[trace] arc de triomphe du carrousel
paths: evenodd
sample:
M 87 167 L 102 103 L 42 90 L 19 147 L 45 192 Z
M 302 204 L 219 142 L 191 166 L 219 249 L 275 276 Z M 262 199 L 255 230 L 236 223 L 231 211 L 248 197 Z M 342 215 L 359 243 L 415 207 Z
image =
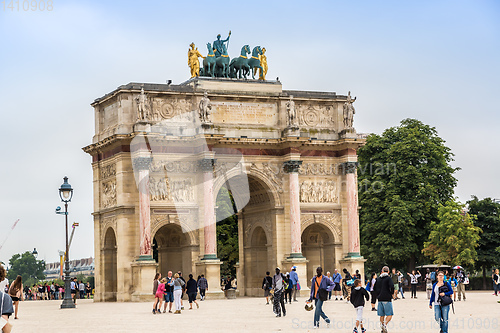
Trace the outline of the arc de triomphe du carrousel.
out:
M 282 90 L 282 82 L 266 80 L 267 62 L 262 48 L 245 45 L 239 58 L 229 59 L 224 42 L 221 51 L 206 57 L 200 69 L 194 45 L 190 48 L 189 61 L 192 77 L 179 85 L 169 84 L 131 83 L 121 86 L 91 103 L 95 113 L 95 134 L 91 144 L 82 149 L 92 157 L 94 195 L 95 301 L 135 301 L 152 299 L 153 278 L 156 272 L 179 271 L 196 276 L 204 274 L 209 284 L 208 298 L 224 297 L 219 287 L 221 262 L 217 257 L 216 223 L 227 216 L 217 214 L 216 200 L 231 200 L 228 194 L 232 195 L 238 222 L 239 262 L 237 266 L 238 295 L 257 296 L 262 294 L 262 279 L 266 272 L 278 267 L 285 271 L 296 265 L 303 290 L 307 290 L 316 267 L 322 266 L 325 272 L 344 268 L 364 274 L 364 260 L 360 253 L 356 166 L 358 149 L 365 141 L 353 129 L 354 101 L 350 96 L 327 92 Z M 228 69 L 218 65 L 220 58 L 227 58 Z M 260 79 L 251 79 L 255 69 Z M 213 67 L 209 62 L 213 59 L 217 61 Z M 158 254 L 153 256 L 152 244 Z

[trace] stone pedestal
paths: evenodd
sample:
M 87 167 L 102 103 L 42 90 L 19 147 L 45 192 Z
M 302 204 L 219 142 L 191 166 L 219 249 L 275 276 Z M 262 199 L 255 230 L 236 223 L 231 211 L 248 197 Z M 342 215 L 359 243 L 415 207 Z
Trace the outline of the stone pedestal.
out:
M 132 270 L 132 285 L 134 289 L 131 296 L 131 301 L 137 302 L 148 301 L 146 302 L 154 301 L 153 288 L 153 280 L 158 266 L 152 256 L 148 255 L 141 255 L 136 261 L 131 264 Z
M 291 268 L 294 266 L 298 267 L 296 269 L 298 275 L 299 281 L 301 288 L 300 292 L 301 293 L 297 292 L 297 296 L 301 295 L 303 296 L 307 296 L 310 290 L 306 282 L 312 278 L 312 277 L 307 276 L 307 265 L 308 261 L 305 257 L 299 258 L 290 258 L 290 257 L 282 261 L 281 272 L 285 274 L 291 271 Z
M 361 256 L 357 256 L 359 257 L 346 257 L 338 262 L 340 263 L 340 264 L 342 268 L 346 268 L 353 276 L 356 271 L 358 269 L 360 273 L 363 278 L 365 276 L 364 267 L 364 263 L 367 261 Z M 363 286 L 365 285 L 365 281 L 362 281 Z
M 204 259 L 197 263 L 196 263 L 198 274 L 204 274 L 207 280 L 208 284 L 208 289 L 206 292 L 206 299 L 224 299 L 224 293 L 220 287 L 220 265 L 223 263 L 218 259 Z

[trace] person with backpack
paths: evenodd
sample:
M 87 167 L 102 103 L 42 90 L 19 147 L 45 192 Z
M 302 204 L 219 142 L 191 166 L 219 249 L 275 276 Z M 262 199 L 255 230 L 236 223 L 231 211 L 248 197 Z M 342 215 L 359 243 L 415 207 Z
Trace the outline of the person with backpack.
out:
M 0 292 L 0 331 L 4 333 L 11 333 L 12 329 L 12 325 L 9 321 L 10 316 L 14 313 L 13 302 L 11 297 L 1 289 Z
M 322 308 L 323 302 L 327 301 L 329 291 L 334 290 L 334 284 L 332 281 L 322 274 L 322 267 L 317 267 L 316 271 L 317 275 L 312 278 L 311 283 L 311 289 L 310 296 L 306 303 L 310 303 L 314 300 L 315 301 L 314 322 L 314 328 L 319 328 L 320 317 L 324 319 L 329 328 L 330 320 L 323 311 Z
M 272 288 L 274 291 L 274 299 L 273 310 L 277 317 L 281 317 L 281 313 L 283 313 L 283 316 L 286 316 L 286 312 L 284 300 L 285 280 L 285 276 L 280 272 L 280 268 L 278 266 L 275 271 L 277 273 L 273 276 L 272 283 Z
M 365 333 L 366 329 L 363 326 L 363 311 L 365 303 L 365 299 L 369 302 L 369 295 L 366 289 L 361 287 L 361 279 L 356 279 L 352 288 L 350 301 L 354 307 L 356 311 L 356 323 L 352 333 L 358 333 L 358 325 L 361 329 L 361 333 Z
M 272 279 L 270 276 L 270 272 L 266 272 L 266 275 L 263 280 L 262 288 L 264 291 L 264 295 L 266 298 L 266 305 L 269 305 L 269 298 L 271 294 L 272 283 Z
M 389 274 L 389 267 L 384 266 L 380 275 L 376 280 L 374 289 L 376 296 L 377 294 L 378 306 L 377 314 L 380 318 L 380 322 L 382 333 L 387 333 L 387 325 L 391 320 L 394 314 L 392 302 L 394 293 L 394 284 L 390 275 Z
M 9 295 L 12 299 L 15 310 L 15 315 L 14 319 L 18 319 L 17 313 L 18 314 L 19 301 L 24 301 L 24 295 L 22 291 L 23 290 L 22 277 L 18 275 L 11 285 L 8 292 Z
M 450 295 L 453 295 L 453 291 L 452 287 L 450 283 L 445 281 L 444 278 L 445 276 L 443 271 L 439 271 L 437 275 L 437 282 L 433 286 L 431 297 L 429 304 L 430 310 L 434 305 L 435 320 L 439 323 L 441 332 L 444 333 L 448 333 L 448 322 L 449 310 L 450 306 L 453 302 Z
M 464 301 L 466 300 L 465 289 L 466 276 L 462 270 L 458 270 L 457 274 L 458 288 L 457 286 L 458 301 L 461 301 L 462 295 Z

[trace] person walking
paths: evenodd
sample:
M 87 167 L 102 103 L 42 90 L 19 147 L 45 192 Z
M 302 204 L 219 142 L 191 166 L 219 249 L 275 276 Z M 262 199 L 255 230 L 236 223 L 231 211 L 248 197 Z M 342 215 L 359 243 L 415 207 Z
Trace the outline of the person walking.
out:
M 88 300 L 89 299 L 91 298 L 92 290 L 92 289 L 89 282 L 88 281 L 85 287 L 85 292 Z
M 165 285 L 166 279 L 164 278 L 159 281 L 157 290 L 155 294 L 155 301 L 156 301 L 158 306 L 157 309 L 156 313 L 159 314 L 161 314 L 161 308 L 164 297 L 165 291 Z
M 273 310 L 277 317 L 286 316 L 286 310 L 284 300 L 285 280 L 284 275 L 280 272 L 280 268 L 278 266 L 275 270 L 276 274 L 272 277 L 272 288 L 274 291 L 274 295 Z
M 410 278 L 411 292 L 411 298 L 417 298 L 416 292 L 417 290 L 418 280 L 421 276 L 420 272 L 418 270 L 416 274 L 414 269 L 413 271 L 412 269 L 412 273 L 406 273 L 408 274 Z
M 291 267 L 290 278 L 293 284 L 293 301 L 296 302 L 297 302 L 297 291 L 298 291 L 300 287 L 298 274 L 296 271 L 297 267 L 295 265 Z
M 369 284 L 369 289 L 371 297 L 371 304 L 372 310 L 370 311 L 376 311 L 375 305 L 376 305 L 377 296 L 374 290 L 375 285 L 377 277 L 377 275 L 374 271 L 374 273 L 372 273 Z
M 4 333 L 11 333 L 12 329 L 12 325 L 9 321 L 10 316 L 14 313 L 13 304 L 12 298 L 6 293 L 5 293 L 3 287 L 0 291 L 0 331 Z M 1 271 L 0 274 L 1 276 Z
M 203 273 L 197 283 L 200 293 L 201 301 L 204 301 L 205 299 L 206 290 L 208 290 L 208 283 L 205 277 L 204 278 L 204 274 Z
M 425 283 L 426 289 L 427 299 L 430 299 L 432 291 L 432 282 L 431 273 L 429 268 L 427 268 L 427 270 L 425 278 Z
M 351 288 L 353 284 L 353 280 L 351 275 L 349 271 L 345 268 L 343 269 L 344 277 L 343 281 L 344 283 L 344 289 L 345 293 L 344 295 L 347 302 L 349 302 L 350 298 L 350 296 Z
M 363 326 L 363 311 L 365 303 L 365 298 L 368 302 L 370 297 L 366 289 L 362 288 L 360 279 L 356 279 L 352 288 L 350 301 L 354 307 L 356 311 L 356 323 L 353 329 L 353 333 L 358 333 L 358 326 L 361 330 L 361 333 L 365 333 L 366 329 Z
M 392 302 L 394 293 L 394 284 L 392 279 L 389 275 L 389 267 L 384 266 L 380 275 L 376 280 L 375 285 L 374 291 L 377 296 L 378 304 L 377 314 L 380 318 L 381 332 L 383 333 L 387 333 L 387 325 L 391 320 L 394 314 Z
M 339 296 L 341 301 L 342 299 L 343 301 L 342 294 L 342 277 L 340 273 L 339 274 L 338 269 L 335 269 L 332 278 L 333 284 L 334 282 L 334 287 L 333 292 L 335 297 L 335 301 L 339 300 L 338 299 Z
M 458 282 L 456 278 L 456 274 L 454 272 L 447 281 L 448 282 L 449 282 L 452 287 L 453 291 L 454 301 L 456 301 L 457 290 Z
M 156 296 L 157 291 L 159 286 L 160 281 L 159 280 L 161 277 L 161 273 L 156 272 L 153 283 L 153 294 L 155 297 L 152 313 L 155 314 L 158 312 L 157 304 L 158 306 L 159 301 Z
M 77 304 L 76 299 L 77 301 L 78 293 L 78 289 L 77 278 L 75 277 L 71 282 L 70 286 L 71 290 L 71 294 L 73 297 L 73 301 L 75 305 Z
M 404 294 L 404 284 L 406 280 L 404 277 L 404 276 L 398 269 L 397 273 L 398 277 L 398 281 L 399 293 L 401 294 L 401 298 L 404 299 L 405 299 Z
M 494 290 L 494 295 L 497 296 L 499 295 L 500 291 L 500 276 L 499 269 L 496 269 L 492 277 Z
M 18 275 L 11 285 L 8 292 L 9 295 L 12 299 L 15 310 L 15 314 L 14 319 L 18 319 L 18 312 L 19 302 L 20 300 L 24 300 L 24 295 L 22 291 L 23 290 L 22 277 Z
M 271 294 L 272 284 L 272 279 L 270 276 L 270 272 L 266 272 L 266 275 L 263 280 L 262 288 L 264 291 L 264 295 L 266 298 L 266 305 L 269 305 L 269 298 Z
M 180 300 L 181 304 L 181 310 L 184 310 L 183 301 L 183 297 L 185 292 L 186 286 L 186 282 L 182 275 L 182 272 L 180 271 L 178 271 L 179 279 L 181 279 L 183 282 L 182 287 L 182 291 Z
M 440 327 L 440 332 L 444 333 L 448 333 L 448 320 L 450 304 L 452 303 L 451 296 L 453 292 L 451 285 L 449 282 L 444 281 L 445 274 L 440 270 L 437 275 L 437 282 L 433 286 L 433 290 L 429 304 L 430 310 L 434 305 L 435 320 L 439 323 Z
M 327 299 L 329 291 L 333 290 L 334 286 L 333 282 L 328 279 L 322 274 L 323 270 L 322 267 L 317 267 L 316 272 L 316 276 L 313 277 L 311 281 L 311 289 L 310 296 L 306 303 L 310 303 L 314 300 L 315 304 L 314 319 L 314 328 L 319 328 L 320 317 L 324 319 L 327 324 L 329 328 L 330 320 L 323 311 L 322 308 L 323 302 Z
M 394 267 L 390 276 L 394 285 L 393 299 L 395 300 L 399 299 L 398 297 L 399 285 L 398 280 L 398 276 Z
M 462 296 L 463 298 L 463 300 L 466 301 L 465 288 L 465 279 L 466 277 L 463 271 L 462 270 L 458 270 L 457 275 L 457 280 L 458 284 L 457 291 L 458 297 L 458 301 L 461 301 Z
M 186 294 L 187 292 L 190 307 L 189 310 L 193 309 L 192 306 L 193 301 L 195 303 L 197 308 L 199 308 L 199 305 L 196 300 L 197 294 L 197 289 L 198 289 L 196 280 L 194 280 L 193 275 L 189 273 L 189 278 L 186 284 Z
M 84 299 L 85 293 L 85 285 L 82 280 L 79 283 L 78 288 L 79 286 L 79 297 L 80 299 Z
M 289 304 L 291 304 L 292 300 L 293 287 L 293 283 L 291 283 L 290 275 L 288 272 L 285 279 L 285 285 L 284 300 L 286 305 L 287 299 L 287 295 L 288 297 Z
M 180 277 L 179 273 L 176 273 L 173 280 L 171 281 L 170 285 L 173 286 L 174 290 L 174 296 L 175 306 L 176 312 L 175 310 L 174 314 L 181 314 L 182 306 L 181 299 L 183 291 L 183 286 L 184 288 L 185 284 L 184 280 Z

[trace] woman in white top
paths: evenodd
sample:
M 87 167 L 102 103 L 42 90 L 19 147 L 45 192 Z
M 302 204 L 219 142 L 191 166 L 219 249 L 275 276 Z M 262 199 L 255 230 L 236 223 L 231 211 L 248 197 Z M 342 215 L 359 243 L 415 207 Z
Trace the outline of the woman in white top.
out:
M 417 298 L 416 294 L 418 282 L 418 278 L 422 277 L 421 276 L 420 272 L 418 270 L 416 275 L 415 270 L 412 270 L 412 273 L 406 273 L 410 276 L 411 292 L 411 298 Z

